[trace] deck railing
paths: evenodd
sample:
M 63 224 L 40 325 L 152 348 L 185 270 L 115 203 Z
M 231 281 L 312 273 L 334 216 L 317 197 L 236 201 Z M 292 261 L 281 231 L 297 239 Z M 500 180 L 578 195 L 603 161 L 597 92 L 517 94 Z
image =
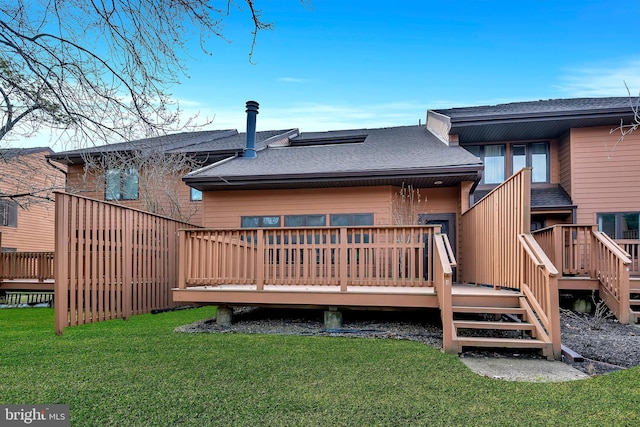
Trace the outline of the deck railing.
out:
M 78 196 L 56 192 L 56 244 L 55 289 L 56 333 L 60 334 L 68 326 L 117 318 L 126 318 L 131 315 L 144 313 L 173 306 L 171 289 L 177 286 L 177 243 L 178 229 L 188 227 L 188 224 L 144 212 Z
M 595 273 L 592 256 L 592 233 L 597 230 L 597 226 L 591 225 L 569 225 L 561 224 L 539 230 L 532 233 L 538 243 L 546 253 L 553 264 L 559 268 L 563 276 L 585 276 L 594 277 Z
M 535 232 L 533 236 L 555 265 L 561 266 L 562 276 L 598 278 L 600 282 L 601 297 L 615 314 L 619 321 L 623 323 L 628 323 L 630 314 L 629 307 L 629 270 L 632 263 L 629 252 L 637 250 L 631 245 L 622 248 L 604 233 L 597 230 L 597 225 L 555 225 Z
M 561 351 L 559 304 L 558 286 L 557 281 L 558 271 L 537 242 L 530 234 L 522 233 L 518 237 L 521 247 L 521 254 L 523 259 L 522 280 L 522 290 L 535 314 L 542 324 L 552 343 L 554 358 L 559 360 Z
M 41 282 L 49 279 L 53 279 L 54 252 L 6 252 L 0 254 L 0 280 L 36 280 Z
M 459 350 L 455 344 L 455 330 L 453 322 L 452 301 L 452 280 L 453 269 L 456 265 L 456 261 L 452 250 L 446 235 L 434 234 L 434 241 L 433 280 L 439 303 L 443 328 L 443 350 L 448 353 L 456 354 Z
M 519 289 L 521 277 L 522 259 L 519 255 L 519 248 L 518 234 L 528 233 L 530 228 L 530 194 L 531 168 L 524 168 L 495 189 L 462 215 L 462 251 L 464 258 L 462 277 L 463 282 L 492 285 L 496 287 L 503 287 Z
M 339 286 L 345 292 L 348 286 L 381 286 L 424 287 L 431 286 L 433 275 L 430 256 L 433 252 L 433 234 L 440 231 L 439 226 L 376 226 L 372 227 L 346 227 L 255 229 L 212 229 L 180 230 L 179 288 L 207 285 L 234 284 L 253 284 L 260 291 L 266 285 L 297 285 Z
M 630 274 L 632 276 L 640 276 L 640 240 L 623 239 L 621 240 L 615 240 L 616 244 L 625 251 L 629 258 L 631 262 L 629 266 Z

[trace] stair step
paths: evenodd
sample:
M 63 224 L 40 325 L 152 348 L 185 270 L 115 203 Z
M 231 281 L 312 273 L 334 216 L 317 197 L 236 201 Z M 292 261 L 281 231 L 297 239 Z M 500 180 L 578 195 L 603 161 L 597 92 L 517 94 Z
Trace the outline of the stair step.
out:
M 466 313 L 489 314 L 526 314 L 526 309 L 519 307 L 487 307 L 465 306 L 453 306 L 451 310 L 455 313 Z
M 484 329 L 507 330 L 526 330 L 530 331 L 535 330 L 535 326 L 533 324 L 524 322 L 511 322 L 489 321 L 462 321 L 454 320 L 454 325 L 456 328 L 477 329 Z
M 512 348 L 544 348 L 548 345 L 543 341 L 536 339 L 524 339 L 502 338 L 476 337 L 458 337 L 457 342 L 460 347 L 464 346 L 481 347 Z

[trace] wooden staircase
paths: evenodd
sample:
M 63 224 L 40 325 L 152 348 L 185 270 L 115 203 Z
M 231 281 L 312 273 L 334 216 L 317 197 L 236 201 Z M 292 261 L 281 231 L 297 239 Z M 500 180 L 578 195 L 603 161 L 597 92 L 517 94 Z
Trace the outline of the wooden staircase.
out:
M 551 340 L 535 315 L 527 299 L 521 292 L 505 290 L 495 290 L 491 288 L 460 285 L 455 285 L 452 297 L 452 340 L 459 353 L 465 348 L 474 347 L 505 349 L 539 349 L 548 359 L 553 360 L 553 349 Z
M 630 323 L 638 323 L 640 320 L 640 277 L 631 277 L 629 283 L 630 300 L 629 301 L 631 318 L 630 319 Z

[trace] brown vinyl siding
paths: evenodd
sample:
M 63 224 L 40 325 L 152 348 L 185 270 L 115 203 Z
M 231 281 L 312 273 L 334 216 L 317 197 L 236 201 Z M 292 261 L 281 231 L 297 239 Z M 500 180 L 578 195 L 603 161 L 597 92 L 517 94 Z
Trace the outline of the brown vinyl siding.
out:
M 241 216 L 289 215 L 347 213 L 373 213 L 375 225 L 392 225 L 391 205 L 393 196 L 400 188 L 388 186 L 379 187 L 362 187 L 294 190 L 260 190 L 218 191 L 204 192 L 203 197 L 203 227 L 239 228 Z M 421 196 L 427 198 L 425 209 L 419 213 L 458 213 L 459 201 L 459 188 L 443 188 L 441 189 L 420 189 Z
M 29 204 L 26 209 L 17 207 L 17 227 L 0 226 L 0 230 L 3 248 L 14 248 L 19 252 L 27 252 L 54 251 L 54 229 L 55 207 L 53 201 L 45 201 Z M 5 174 L 14 168 L 19 183 L 28 175 L 31 186 L 42 188 L 60 189 L 64 188 L 64 174 L 46 163 L 45 155 L 49 154 L 49 151 L 40 151 L 22 157 L 19 162 L 14 164 L 10 162 L 5 165 Z M 21 193 L 25 189 L 17 188 L 8 188 L 5 183 L 1 190 L 11 193 Z
M 576 222 L 580 224 L 595 224 L 597 212 L 640 212 L 640 149 L 640 133 L 636 132 L 629 135 L 613 149 L 620 134 L 610 134 L 611 127 L 592 128 L 572 129 L 571 135 L 572 186 L 571 193 L 574 204 L 578 205 Z
M 559 184 L 570 196 L 572 191 L 571 178 L 571 172 L 572 168 L 571 163 L 571 147 L 569 135 L 567 134 L 558 141 L 558 159 L 557 166 L 559 173 Z

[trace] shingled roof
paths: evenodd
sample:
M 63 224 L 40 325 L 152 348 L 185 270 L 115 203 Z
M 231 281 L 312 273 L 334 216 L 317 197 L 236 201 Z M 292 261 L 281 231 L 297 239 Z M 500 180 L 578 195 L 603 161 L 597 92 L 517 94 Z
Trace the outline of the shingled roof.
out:
M 234 129 L 221 130 L 186 132 L 106 145 L 96 146 L 83 149 L 71 150 L 53 154 L 49 157 L 54 161 L 68 165 L 84 163 L 85 156 L 98 156 L 103 153 L 154 150 L 158 150 L 165 153 L 185 153 L 200 157 L 205 157 L 215 161 L 235 155 L 243 150 L 246 137 L 246 133 L 240 133 Z M 256 146 L 263 146 L 274 138 L 278 139 L 279 135 L 287 134 L 288 130 L 274 130 L 256 133 Z
M 628 123 L 633 119 L 633 108 L 639 106 L 640 98 L 632 97 L 609 97 L 607 98 L 589 98 L 555 99 L 459 108 L 429 110 L 427 117 L 427 126 L 437 128 L 441 138 L 447 140 L 449 136 L 457 135 L 460 144 L 494 141 L 536 139 L 555 139 L 572 128 L 579 128 L 599 126 L 619 126 L 621 122 Z M 434 122 L 439 122 L 440 126 L 433 126 Z
M 462 148 L 448 146 L 421 125 L 387 128 L 305 133 L 290 139 L 286 145 L 275 144 L 259 151 L 256 158 L 238 157 L 220 162 L 188 174 L 184 179 L 187 184 L 201 190 L 240 188 L 298 188 L 363 185 L 399 185 L 403 182 L 418 186 L 457 185 L 461 180 L 478 182 L 483 166 L 480 160 Z

